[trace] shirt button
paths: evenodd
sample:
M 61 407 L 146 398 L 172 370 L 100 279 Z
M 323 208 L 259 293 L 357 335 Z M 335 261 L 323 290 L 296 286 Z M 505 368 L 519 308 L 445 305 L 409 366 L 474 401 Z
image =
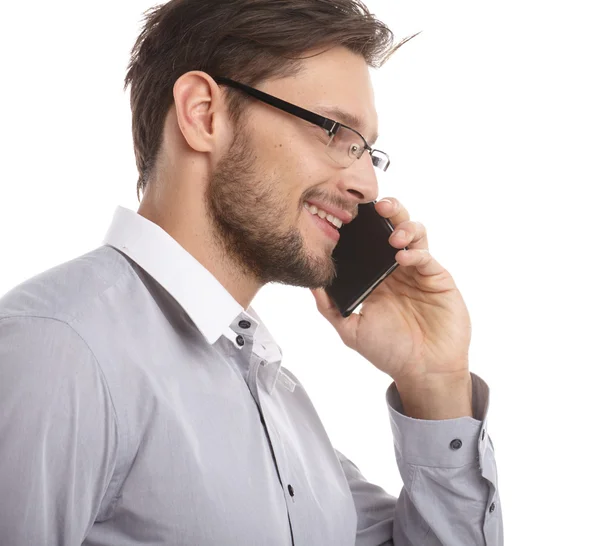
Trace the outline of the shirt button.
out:
M 241 328 L 246 329 L 250 328 L 251 324 L 249 321 L 245 320 L 241 320 L 238 324 Z
M 460 449 L 462 446 L 462 441 L 459 439 L 454 439 L 450 444 L 451 449 L 456 450 Z
M 495 503 L 492 503 L 490 506 L 489 511 L 490 513 L 494 512 L 494 511 L 496 507 Z
M 291 497 L 292 496 L 293 498 L 294 494 L 294 488 L 289 483 L 288 487 L 288 491 Z
M 239 346 L 243 346 L 244 344 L 244 339 L 242 335 L 238 335 L 236 338 L 236 341 Z

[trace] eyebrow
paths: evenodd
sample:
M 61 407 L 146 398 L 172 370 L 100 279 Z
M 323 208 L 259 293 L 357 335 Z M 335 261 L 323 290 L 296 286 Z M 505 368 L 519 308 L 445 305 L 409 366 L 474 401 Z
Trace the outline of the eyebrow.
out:
M 365 125 L 363 120 L 357 116 L 351 113 L 334 106 L 330 107 L 317 107 L 314 111 L 339 122 L 340 122 L 362 133 L 364 129 Z M 377 140 L 379 135 L 375 134 L 371 139 L 367 139 L 368 146 L 373 146 Z

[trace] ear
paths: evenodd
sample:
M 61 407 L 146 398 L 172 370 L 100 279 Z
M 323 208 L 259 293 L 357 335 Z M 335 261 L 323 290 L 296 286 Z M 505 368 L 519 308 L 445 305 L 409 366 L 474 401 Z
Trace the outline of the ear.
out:
M 224 97 L 215 81 L 207 73 L 199 71 L 190 71 L 179 77 L 174 86 L 173 90 L 174 102 L 178 126 L 189 147 L 198 152 L 213 152 L 217 147 L 217 140 L 226 128 L 221 126 L 228 120 Z

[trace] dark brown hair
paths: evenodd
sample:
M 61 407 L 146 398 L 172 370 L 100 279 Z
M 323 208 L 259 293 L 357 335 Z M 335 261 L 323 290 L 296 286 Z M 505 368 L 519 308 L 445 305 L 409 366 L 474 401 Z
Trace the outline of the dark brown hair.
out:
M 165 117 L 173 101 L 173 86 L 179 77 L 189 71 L 200 70 L 214 76 L 225 76 L 252 86 L 271 78 L 297 75 L 301 68 L 301 54 L 310 50 L 343 46 L 363 57 L 370 67 L 379 68 L 409 37 L 394 46 L 392 30 L 372 15 L 360 0 L 172 0 L 166 4 L 152 8 L 144 13 L 143 28 L 132 49 L 125 80 L 125 89 L 130 85 L 133 142 L 139 177 L 137 187 L 138 201 L 152 175 L 161 146 Z M 234 122 L 238 122 L 247 97 L 227 87 L 226 95 L 230 116 Z

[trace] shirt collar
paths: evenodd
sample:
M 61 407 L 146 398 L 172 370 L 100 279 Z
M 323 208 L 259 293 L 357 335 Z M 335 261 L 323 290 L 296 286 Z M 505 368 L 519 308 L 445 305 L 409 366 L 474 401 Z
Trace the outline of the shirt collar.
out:
M 266 359 L 272 362 L 281 361 L 281 350 L 259 318 L 257 313 L 249 306 L 247 312 L 206 268 L 181 246 L 178 242 L 159 226 L 138 213 L 119 205 L 115 210 L 112 222 L 103 240 L 103 244 L 112 246 L 127 255 L 154 278 L 183 308 L 208 342 L 213 345 L 223 334 L 239 348 L 235 340 L 238 333 L 234 332 L 231 327 L 244 318 L 257 322 L 255 343 Z

